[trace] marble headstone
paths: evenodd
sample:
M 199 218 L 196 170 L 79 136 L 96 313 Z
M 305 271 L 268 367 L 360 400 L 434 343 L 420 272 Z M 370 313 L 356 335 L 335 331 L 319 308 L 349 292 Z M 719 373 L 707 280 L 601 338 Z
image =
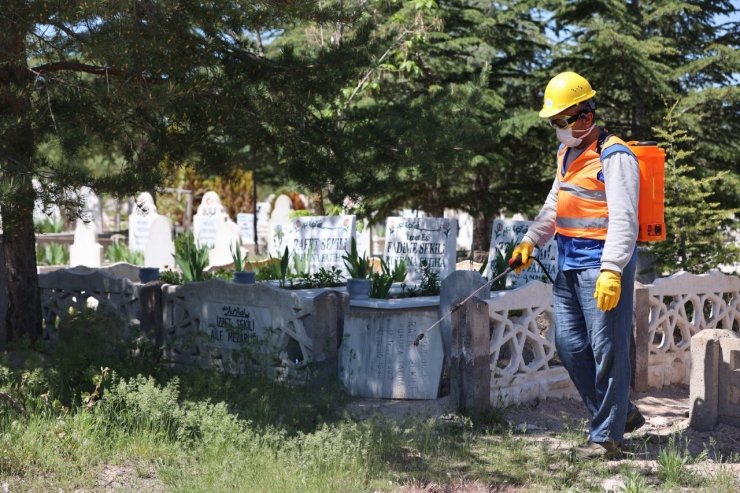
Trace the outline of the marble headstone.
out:
M 280 195 L 275 199 L 274 206 L 270 214 L 269 227 L 269 251 L 271 255 L 276 256 L 282 255 L 285 246 L 286 236 L 288 232 L 288 226 L 290 222 L 289 214 L 293 209 L 293 204 L 291 199 L 286 195 Z
M 488 266 L 485 274 L 490 278 L 496 274 L 496 264 L 497 252 L 506 257 L 507 247 L 512 244 L 516 245 L 520 242 L 532 223 L 532 221 L 501 219 L 495 219 L 493 223 L 489 254 Z M 547 282 L 547 278 L 538 262 L 533 262 L 530 267 L 524 270 L 519 275 L 511 273 L 507 276 L 506 287 L 512 287 L 522 286 L 528 282 L 534 280 Z M 547 269 L 548 273 L 554 279 L 558 271 L 558 253 L 556 240 L 552 239 L 541 248 L 535 250 L 537 257 Z
M 228 219 L 217 192 L 210 191 L 205 193 L 201 202 L 193 219 L 193 230 L 196 242 L 200 246 L 205 246 L 211 249 L 215 246 L 218 227 Z
M 150 267 L 158 267 L 161 271 L 172 267 L 176 264 L 174 258 L 175 248 L 173 238 L 173 227 L 172 222 L 168 217 L 161 215 L 157 215 L 152 221 L 149 231 L 148 240 L 144 252 L 145 266 Z
M 102 233 L 103 217 L 102 204 L 96 193 L 90 187 L 82 186 L 79 191 L 78 194 L 84 205 L 81 217 L 86 223 L 94 225 L 96 233 Z
M 255 215 L 251 213 L 239 213 L 237 216 L 237 223 L 242 244 L 248 245 L 254 244 L 255 237 L 254 235 L 255 231 L 254 227 L 255 223 Z
M 97 235 L 94 222 L 87 223 L 81 219 L 77 219 L 73 244 L 69 247 L 70 259 L 70 266 L 101 267 L 103 248 L 97 241 Z
M 342 258 L 351 247 L 351 241 L 355 233 L 355 216 L 343 215 L 339 216 L 305 216 L 292 220 L 287 227 L 288 246 L 292 255 L 302 255 L 309 256 L 309 272 L 313 273 L 322 268 L 329 269 L 334 267 L 346 273 L 344 262 Z
M 457 223 L 454 219 L 440 218 L 420 218 L 389 217 L 386 221 L 386 239 L 384 255 L 385 260 L 391 267 L 401 260 L 406 260 L 407 272 L 406 282 L 417 283 L 421 280 L 422 269 L 421 262 L 426 260 L 432 269 L 440 274 L 440 280 L 450 273 L 455 270 L 456 259 Z
M 239 228 L 236 223 L 230 220 L 226 220 L 218 225 L 215 240 L 212 248 L 209 252 L 209 266 L 222 266 L 231 264 L 233 262 L 232 249 L 239 248 L 241 243 Z
M 129 218 L 128 224 L 129 228 L 129 249 L 133 251 L 145 252 L 147 246 L 150 234 L 151 225 L 158 216 L 156 206 L 150 193 L 146 192 L 142 192 L 136 198 L 133 211 Z

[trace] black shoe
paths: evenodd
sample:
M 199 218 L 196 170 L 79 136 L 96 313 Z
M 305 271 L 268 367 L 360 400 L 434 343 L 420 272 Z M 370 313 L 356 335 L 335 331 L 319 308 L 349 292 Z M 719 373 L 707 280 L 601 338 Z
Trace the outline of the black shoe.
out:
M 636 406 L 628 415 L 625 425 L 624 433 L 630 433 L 635 431 L 643 426 L 647 422 L 642 414 Z

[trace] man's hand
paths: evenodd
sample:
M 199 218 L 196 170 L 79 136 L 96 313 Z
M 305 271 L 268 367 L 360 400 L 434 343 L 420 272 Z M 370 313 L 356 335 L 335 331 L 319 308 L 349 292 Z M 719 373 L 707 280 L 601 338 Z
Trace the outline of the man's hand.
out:
M 621 274 L 617 272 L 609 270 L 603 270 L 600 274 L 597 280 L 594 296 L 597 300 L 597 307 L 603 311 L 609 311 L 616 307 L 619 301 L 621 292 Z
M 531 264 L 533 260 L 532 255 L 531 257 L 534 247 L 534 246 L 529 240 L 525 238 L 515 248 L 512 253 L 512 259 L 516 259 L 519 255 L 521 258 L 521 264 L 519 268 L 514 269 L 517 274 L 521 274 L 522 270 L 528 268 Z

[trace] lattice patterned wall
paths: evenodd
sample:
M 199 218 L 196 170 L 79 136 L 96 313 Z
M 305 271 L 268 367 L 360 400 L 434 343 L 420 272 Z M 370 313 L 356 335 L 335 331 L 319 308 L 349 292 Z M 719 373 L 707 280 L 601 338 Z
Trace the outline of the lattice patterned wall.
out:
M 650 321 L 649 386 L 658 388 L 672 384 L 689 384 L 691 359 L 690 354 L 690 337 L 703 329 L 722 329 L 740 332 L 740 277 L 724 275 L 716 272 L 702 275 L 695 275 L 683 272 L 670 277 L 656 280 L 654 285 L 650 286 Z
M 124 324 L 125 328 L 139 324 L 141 307 L 139 297 L 141 286 L 124 277 L 116 277 L 113 273 L 103 270 L 83 268 L 57 270 L 39 275 L 39 281 L 45 337 L 53 338 L 57 336 L 56 329 L 60 319 L 87 309 L 93 309 L 99 312 L 104 311 L 115 314 L 128 323 Z M 124 338 L 129 334 L 123 333 Z
M 523 402 L 537 398 L 575 396 L 575 390 L 570 381 L 567 372 L 557 361 L 554 339 L 554 322 L 552 304 L 552 290 L 550 285 L 535 281 L 519 289 L 494 294 L 495 298 L 488 299 L 491 334 L 490 352 L 491 358 L 491 402 L 493 406 Z

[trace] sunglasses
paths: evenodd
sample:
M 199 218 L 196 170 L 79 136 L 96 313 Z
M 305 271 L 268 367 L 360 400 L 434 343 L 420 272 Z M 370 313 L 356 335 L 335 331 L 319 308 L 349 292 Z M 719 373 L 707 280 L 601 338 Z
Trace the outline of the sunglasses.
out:
M 551 127 L 556 128 L 564 129 L 569 127 L 573 125 L 579 118 L 582 118 L 589 113 L 587 110 L 582 110 L 575 115 L 568 117 L 560 117 L 549 119 L 548 122 Z

